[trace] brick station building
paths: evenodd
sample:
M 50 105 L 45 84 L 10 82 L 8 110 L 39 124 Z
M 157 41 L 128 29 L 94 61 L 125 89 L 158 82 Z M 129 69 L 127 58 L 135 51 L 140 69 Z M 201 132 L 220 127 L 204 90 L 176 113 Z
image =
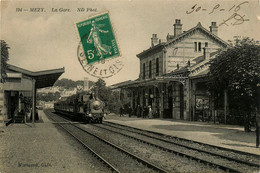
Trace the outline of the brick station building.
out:
M 138 79 L 133 81 L 128 81 L 116 84 L 112 86 L 114 89 L 118 89 L 128 91 L 131 96 L 131 107 L 136 115 L 140 106 L 143 108 L 148 106 L 152 107 L 154 117 L 179 119 L 186 120 L 199 120 L 206 110 L 208 116 L 214 114 L 214 106 L 210 100 L 210 94 L 208 91 L 205 83 L 207 75 L 209 71 L 209 60 L 215 57 L 219 48 L 225 48 L 228 44 L 219 37 L 218 36 L 218 28 L 216 22 L 212 22 L 208 30 L 202 26 L 200 22 L 194 27 L 187 31 L 182 32 L 182 27 L 181 20 L 176 19 L 174 25 L 174 35 L 167 34 L 165 42 L 158 39 L 156 34 L 152 34 L 151 43 L 151 47 L 136 55 L 140 61 L 140 74 Z

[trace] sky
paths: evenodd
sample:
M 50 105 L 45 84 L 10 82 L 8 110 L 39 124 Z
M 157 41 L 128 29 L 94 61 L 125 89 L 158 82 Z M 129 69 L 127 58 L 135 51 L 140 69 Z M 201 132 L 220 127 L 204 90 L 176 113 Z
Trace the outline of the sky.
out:
M 225 21 L 227 22 L 219 27 L 218 32 L 218 36 L 224 40 L 233 40 L 234 36 L 250 37 L 260 41 L 260 4 L 258 0 L 235 0 L 217 1 L 211 0 L 201 1 L 152 0 L 120 0 L 113 0 L 109 1 L 99 0 L 97 1 L 1 1 L 1 40 L 5 40 L 10 48 L 9 63 L 13 65 L 33 71 L 46 70 L 65 67 L 65 73 L 59 78 L 68 78 L 74 80 L 83 80 L 85 76 L 92 80 L 97 80 L 97 78 L 91 76 L 83 70 L 78 60 L 77 53 L 77 49 L 79 42 L 75 25 L 76 22 L 84 20 L 94 15 L 101 13 L 105 11 L 109 11 L 111 20 L 120 49 L 122 56 L 120 57 L 124 65 L 121 71 L 112 77 L 104 79 L 108 85 L 130 80 L 134 80 L 138 78 L 140 69 L 139 64 L 139 59 L 135 56 L 151 46 L 151 35 L 156 33 L 158 37 L 165 40 L 168 33 L 173 34 L 173 25 L 176 19 L 181 19 L 183 31 L 188 30 L 200 22 L 207 30 L 213 21 L 218 25 Z M 44 12 L 17 12 L 17 8 L 29 9 L 32 8 L 44 8 Z M 96 9 L 96 12 L 77 12 L 77 8 L 89 8 Z M 69 9 L 69 12 L 52 12 L 52 8 L 61 9 Z M 238 14 L 235 17 L 228 20 L 233 14 Z M 235 19 L 241 19 L 238 15 L 243 17 L 244 21 Z

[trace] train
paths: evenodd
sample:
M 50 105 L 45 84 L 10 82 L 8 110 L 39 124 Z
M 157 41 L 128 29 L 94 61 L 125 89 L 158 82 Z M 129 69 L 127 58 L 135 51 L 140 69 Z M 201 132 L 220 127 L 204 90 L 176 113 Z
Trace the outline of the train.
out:
M 85 123 L 102 123 L 104 115 L 104 102 L 97 98 L 94 93 L 79 93 L 77 94 L 69 97 L 63 100 L 59 101 L 54 104 L 54 109 L 56 113 L 59 113 L 68 116 L 73 119 L 75 120 L 82 121 Z

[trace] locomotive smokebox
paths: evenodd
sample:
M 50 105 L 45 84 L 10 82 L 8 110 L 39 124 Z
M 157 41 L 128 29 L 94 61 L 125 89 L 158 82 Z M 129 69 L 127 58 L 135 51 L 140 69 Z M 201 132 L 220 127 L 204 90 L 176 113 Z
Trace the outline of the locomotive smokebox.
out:
M 93 109 L 98 110 L 102 107 L 100 106 L 102 106 L 100 101 L 95 101 L 91 104 L 93 104 Z

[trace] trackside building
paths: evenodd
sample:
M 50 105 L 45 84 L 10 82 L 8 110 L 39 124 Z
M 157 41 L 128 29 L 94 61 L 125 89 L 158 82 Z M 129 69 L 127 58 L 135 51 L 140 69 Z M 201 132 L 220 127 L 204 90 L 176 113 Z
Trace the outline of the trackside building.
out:
M 64 68 L 49 70 L 33 72 L 13 65 L 8 64 L 7 69 L 7 78 L 5 82 L 1 83 L 0 106 L 0 114 L 1 120 L 7 120 L 14 119 L 15 115 L 24 114 L 28 111 L 34 112 L 36 103 L 36 90 L 40 88 L 48 87 L 52 86 L 56 81 L 64 72 Z

